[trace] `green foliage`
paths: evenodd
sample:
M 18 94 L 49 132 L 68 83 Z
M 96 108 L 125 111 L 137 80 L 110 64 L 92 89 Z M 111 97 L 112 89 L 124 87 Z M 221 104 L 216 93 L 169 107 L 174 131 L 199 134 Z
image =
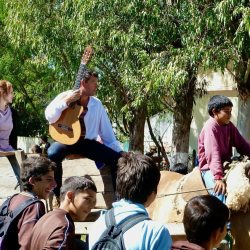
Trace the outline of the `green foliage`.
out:
M 199 97 L 204 94 L 205 81 L 198 83 L 197 79 L 198 69 L 204 69 L 225 70 L 230 60 L 234 60 L 234 68 L 231 73 L 236 72 L 236 79 L 240 82 L 244 81 L 250 51 L 249 42 L 250 27 L 249 6 L 249 1 L 226 0 L 222 1 L 197 0 L 193 1 L 189 0 L 170 1 L 154 0 L 141 1 L 137 0 L 107 0 L 103 1 L 95 0 L 39 0 L 35 1 L 25 0 L 0 0 L 0 27 L 1 37 L 0 66 L 1 78 L 6 78 L 14 84 L 16 91 L 15 106 L 26 114 L 27 118 L 39 121 L 37 127 L 41 124 L 42 129 L 46 130 L 45 120 L 43 115 L 44 109 L 51 99 L 60 92 L 73 87 L 79 65 L 84 49 L 89 45 L 93 46 L 94 55 L 88 67 L 96 69 L 100 75 L 99 82 L 99 88 L 97 94 L 107 108 L 110 117 L 117 125 L 123 136 L 129 136 L 129 124 L 132 124 L 136 114 L 135 110 L 147 105 L 149 116 L 167 108 L 171 111 L 185 110 L 185 106 L 189 99 L 195 95 Z

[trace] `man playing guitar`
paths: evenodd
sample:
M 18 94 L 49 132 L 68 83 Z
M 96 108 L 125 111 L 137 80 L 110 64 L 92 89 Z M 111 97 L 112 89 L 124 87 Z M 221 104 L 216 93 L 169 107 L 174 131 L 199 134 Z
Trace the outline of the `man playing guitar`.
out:
M 117 162 L 120 157 L 128 155 L 122 150 L 115 136 L 108 116 L 100 100 L 94 97 L 96 91 L 98 87 L 98 74 L 89 69 L 85 68 L 79 89 L 74 91 L 70 90 L 59 94 L 47 107 L 45 111 L 45 115 L 50 124 L 55 122 L 60 118 L 62 111 L 68 108 L 69 104 L 78 100 L 79 100 L 82 107 L 87 107 L 87 112 L 84 110 L 81 116 L 84 116 L 84 120 L 86 128 L 86 133 L 85 137 L 81 143 L 70 145 L 66 145 L 59 142 L 54 142 L 48 150 L 48 158 L 55 162 L 57 165 L 57 170 L 55 174 L 55 179 L 57 183 L 57 187 L 53 191 L 56 197 L 59 197 L 60 193 L 60 188 L 62 184 L 62 161 L 68 154 L 79 154 L 92 160 L 104 163 L 110 166 L 111 168 L 112 179 L 114 190 L 116 189 L 116 180 Z M 98 135 L 102 138 L 103 144 L 96 141 Z

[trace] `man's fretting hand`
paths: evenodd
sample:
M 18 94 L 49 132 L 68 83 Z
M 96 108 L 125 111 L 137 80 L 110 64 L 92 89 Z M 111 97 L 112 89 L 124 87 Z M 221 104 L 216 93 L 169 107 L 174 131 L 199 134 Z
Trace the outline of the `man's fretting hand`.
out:
M 81 90 L 79 89 L 77 90 L 76 90 L 69 94 L 64 100 L 67 104 L 68 105 L 71 103 L 76 101 L 80 99 L 81 97 Z

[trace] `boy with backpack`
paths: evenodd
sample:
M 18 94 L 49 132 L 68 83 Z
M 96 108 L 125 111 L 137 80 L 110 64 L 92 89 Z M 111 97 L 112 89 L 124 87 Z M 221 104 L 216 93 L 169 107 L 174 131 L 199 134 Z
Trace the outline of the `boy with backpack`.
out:
M 93 181 L 85 177 L 74 176 L 66 179 L 63 184 L 60 190 L 60 207 L 56 208 L 52 211 L 48 213 L 41 218 L 33 229 L 31 234 L 30 241 L 28 248 L 29 250 L 52 249 L 70 250 L 75 249 L 75 229 L 74 225 L 73 220 L 76 219 L 83 221 L 91 211 L 94 206 L 96 199 L 96 194 L 97 190 L 95 185 Z
M 41 157 L 31 157 L 21 163 L 21 183 L 23 191 L 19 194 L 17 194 L 6 200 L 0 208 L 0 250 L 26 250 L 29 242 L 32 229 L 37 222 L 45 213 L 45 207 L 41 199 L 47 199 L 52 189 L 56 187 L 56 183 L 54 178 L 54 174 L 56 170 L 56 164 L 48 159 Z
M 229 218 L 229 210 L 225 204 L 215 197 L 210 195 L 205 195 L 192 198 L 187 204 L 184 211 L 184 215 L 183 222 L 186 235 L 188 241 L 178 241 L 173 243 L 170 250 L 210 250 L 219 246 L 222 239 L 226 236 L 227 232 L 227 222 Z
M 168 229 L 163 225 L 158 222 L 150 220 L 147 213 L 146 208 L 155 200 L 157 192 L 157 188 L 160 178 L 160 173 L 158 168 L 150 157 L 143 155 L 130 153 L 129 156 L 123 157 L 118 160 L 117 183 L 117 194 L 119 201 L 114 203 L 112 209 L 107 211 L 103 210 L 99 218 L 94 224 L 89 235 L 89 249 L 140 249 L 147 250 L 151 249 L 158 250 L 170 249 L 172 242 Z

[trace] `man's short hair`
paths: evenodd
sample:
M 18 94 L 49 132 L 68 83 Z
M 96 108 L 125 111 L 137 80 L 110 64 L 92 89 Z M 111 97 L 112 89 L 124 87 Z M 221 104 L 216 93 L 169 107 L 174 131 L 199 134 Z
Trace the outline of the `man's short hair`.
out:
M 92 70 L 87 68 L 86 67 L 83 73 L 82 79 L 86 84 L 92 75 L 93 76 L 97 78 L 98 78 L 98 74 Z
M 188 170 L 186 165 L 181 163 L 179 163 L 175 164 L 171 169 L 170 167 L 170 171 L 185 175 L 187 174 Z
M 184 216 L 183 221 L 186 235 L 189 242 L 200 245 L 205 242 L 207 242 L 210 240 L 212 232 L 220 228 L 222 233 L 229 218 L 229 210 L 226 205 L 222 203 L 219 199 L 213 196 L 209 195 L 201 195 L 203 196 L 198 196 L 191 199 L 186 205 L 184 212 Z
M 117 183 L 117 193 L 118 199 L 123 199 L 129 200 L 133 202 L 142 204 L 146 202 L 148 197 L 152 194 L 154 190 L 157 194 L 157 187 L 160 180 L 160 172 L 156 165 L 150 157 L 144 155 L 131 153 L 128 155 L 130 156 L 122 157 L 118 160 Z
M 48 159 L 44 157 L 40 157 L 32 156 L 22 162 L 21 167 L 21 175 L 20 173 L 21 181 L 21 185 L 23 190 L 26 191 L 31 191 L 33 186 L 30 184 L 29 180 L 32 176 L 36 181 L 42 181 L 41 177 L 51 171 L 52 171 L 56 172 L 57 168 L 55 163 Z
M 67 178 L 62 185 L 60 191 L 60 201 L 62 202 L 65 198 L 66 193 L 70 191 L 74 193 L 74 195 L 81 193 L 85 190 L 89 189 L 95 192 L 97 192 L 97 189 L 94 183 L 89 177 L 85 176 L 86 177 L 77 176 L 74 176 Z
M 44 135 L 40 137 L 44 142 L 47 142 L 47 136 Z
M 213 110 L 214 108 L 216 112 L 218 112 L 223 108 L 226 106 L 233 107 L 233 104 L 229 98 L 221 95 L 215 95 L 210 99 L 207 107 L 209 115 L 212 117 L 214 116 L 213 114 Z

